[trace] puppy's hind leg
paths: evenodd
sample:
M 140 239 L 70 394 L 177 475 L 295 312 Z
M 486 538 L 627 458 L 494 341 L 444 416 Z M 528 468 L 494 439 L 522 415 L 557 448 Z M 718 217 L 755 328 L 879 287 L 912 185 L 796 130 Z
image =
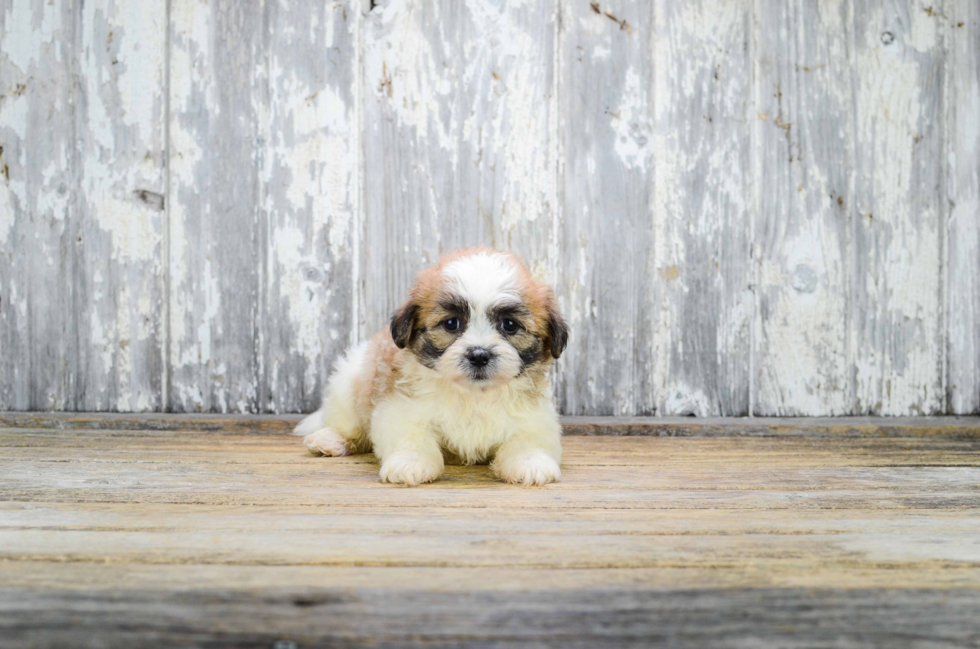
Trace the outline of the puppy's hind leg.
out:
M 324 427 L 304 437 L 304 444 L 311 454 L 333 457 L 345 456 L 352 453 L 352 448 L 347 439 L 342 436 L 332 428 L 328 427 Z
M 312 454 L 328 456 L 342 456 L 365 451 L 367 439 L 357 414 L 354 387 L 358 372 L 365 350 L 363 346 L 354 349 L 338 365 L 335 371 L 331 376 L 324 394 L 323 404 L 319 410 L 301 421 L 294 431 L 295 434 L 304 436 L 304 444 Z

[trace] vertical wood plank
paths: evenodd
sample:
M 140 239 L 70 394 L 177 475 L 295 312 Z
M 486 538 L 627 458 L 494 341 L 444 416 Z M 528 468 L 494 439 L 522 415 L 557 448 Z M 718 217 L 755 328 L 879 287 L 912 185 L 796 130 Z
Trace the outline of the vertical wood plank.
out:
M 556 0 L 516 3 L 493 0 L 467 1 L 451 27 L 457 34 L 452 53 L 457 65 L 454 114 L 456 134 L 453 199 L 444 246 L 446 250 L 480 243 L 519 254 L 536 276 L 554 286 L 559 256 L 557 174 L 557 111 L 555 58 L 557 6 Z
M 652 226 L 649 207 L 653 185 L 653 105 L 651 33 L 653 26 L 653 3 L 577 0 L 562 3 L 560 61 L 563 214 L 561 290 L 567 318 L 573 333 L 565 359 L 559 395 L 563 411 L 568 414 L 625 415 L 653 413 L 650 311 L 654 308 L 649 260 Z
M 261 307 L 262 367 L 259 387 L 261 410 L 273 412 L 309 412 L 319 407 L 322 385 L 333 362 L 348 347 L 352 318 L 352 242 L 358 157 L 355 91 L 357 64 L 354 40 L 360 2 L 304 3 L 270 3 L 267 10 L 269 84 L 263 178 L 264 247 L 266 260 Z
M 917 0 L 891 0 L 879 3 L 855 2 L 853 71 L 855 123 L 855 168 L 852 273 L 853 322 L 851 347 L 855 365 L 855 414 L 903 415 L 936 414 L 944 410 L 942 367 L 943 326 L 941 205 L 942 79 L 943 56 L 939 6 Z
M 452 249 L 454 242 L 442 243 L 443 224 L 452 222 L 452 186 L 455 137 L 453 118 L 455 71 L 451 40 L 456 36 L 445 13 L 459 9 L 458 3 L 392 1 L 365 4 L 370 8 L 363 24 L 364 67 L 363 74 L 364 188 L 361 263 L 359 275 L 360 307 L 359 338 L 366 339 L 383 326 L 405 297 L 417 270 L 433 263 L 446 247 Z M 452 234 L 456 239 L 471 240 L 480 224 L 469 218 L 464 225 L 470 232 L 457 231 Z
M 259 238 L 262 159 L 259 146 L 263 82 L 266 77 L 264 56 L 264 3 L 257 0 L 242 2 L 227 0 L 171 0 L 170 139 L 170 314 L 171 409 L 180 411 L 254 412 L 258 410 L 258 354 L 257 317 L 260 275 L 264 257 Z
M 655 276 L 661 295 L 653 317 L 654 377 L 658 413 L 665 415 L 746 415 L 749 409 L 750 332 L 754 299 L 750 291 L 751 269 L 749 246 L 750 131 L 748 114 L 752 74 L 749 46 L 751 39 L 749 3 L 706 0 L 681 3 L 659 0 L 655 3 L 654 64 L 655 85 L 654 166 L 655 183 L 653 203 Z
M 842 415 L 851 412 L 850 367 L 847 352 L 849 313 L 848 259 L 852 198 L 850 190 L 853 134 L 849 55 L 851 27 L 850 3 L 762 0 L 756 6 L 755 43 L 757 114 L 751 115 L 758 143 L 754 185 L 759 199 L 753 232 L 758 257 L 759 337 L 757 344 L 757 396 L 753 414 L 768 416 Z
M 980 5 L 973 0 L 949 0 L 947 13 L 948 89 L 947 118 L 948 148 L 946 153 L 950 166 L 947 178 L 947 198 L 951 207 L 948 225 L 948 393 L 950 414 L 980 414 Z
M 484 244 L 517 251 L 538 274 L 546 278 L 556 259 L 555 230 L 556 190 L 553 130 L 554 3 L 505 3 L 493 0 L 422 2 L 395 0 L 373 3 L 364 21 L 364 217 L 359 275 L 361 338 L 385 325 L 393 310 L 404 300 L 418 270 L 435 262 L 441 254 L 461 247 Z
M 79 5 L 77 54 L 79 67 L 75 106 L 76 139 L 79 183 L 76 200 L 77 258 L 70 280 L 74 287 L 79 355 L 75 408 L 86 411 L 142 411 L 161 410 L 164 314 L 163 291 L 165 267 L 163 263 L 165 119 L 165 67 L 166 3 L 141 4 L 114 0 L 90 0 Z
M 72 75 L 75 52 L 74 3 L 67 0 L 40 2 L 25 0 L 1 0 L 0 5 L 0 231 L 0 409 L 31 410 L 66 410 L 75 409 L 75 376 L 78 360 L 75 333 L 75 309 L 72 278 L 75 269 L 74 195 Z

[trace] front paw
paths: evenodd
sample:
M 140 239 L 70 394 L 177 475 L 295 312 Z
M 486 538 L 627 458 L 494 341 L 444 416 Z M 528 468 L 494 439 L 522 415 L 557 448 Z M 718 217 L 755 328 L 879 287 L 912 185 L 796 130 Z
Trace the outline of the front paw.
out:
M 403 451 L 395 453 L 383 461 L 379 476 L 383 482 L 402 484 L 412 486 L 433 481 L 439 477 L 443 470 L 443 465 L 432 461 L 416 453 Z
M 305 445 L 311 453 L 315 455 L 334 456 L 345 456 L 349 454 L 349 448 L 345 439 L 331 428 L 323 428 L 306 436 L 303 441 Z
M 500 479 L 510 483 L 526 486 L 537 486 L 559 481 L 561 477 L 561 471 L 557 462 L 550 456 L 542 450 L 534 450 L 510 457 L 501 462 L 494 462 L 491 468 L 496 476 Z

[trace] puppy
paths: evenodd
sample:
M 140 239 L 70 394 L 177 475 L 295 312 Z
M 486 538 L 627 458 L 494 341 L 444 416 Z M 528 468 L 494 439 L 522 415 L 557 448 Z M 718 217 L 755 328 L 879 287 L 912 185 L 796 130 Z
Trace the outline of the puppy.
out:
M 560 480 L 561 430 L 550 392 L 548 370 L 566 347 L 568 333 L 551 289 L 533 279 L 523 263 L 514 255 L 486 248 L 460 250 L 442 258 L 436 266 L 420 272 L 407 302 L 394 314 L 389 327 L 350 351 L 337 365 L 327 384 L 321 409 L 303 420 L 296 429 L 311 453 L 334 456 L 373 451 L 381 462 L 380 477 L 385 482 L 413 485 L 433 481 L 441 475 L 447 458 L 467 465 L 489 461 L 495 476 L 513 484 L 541 485 Z

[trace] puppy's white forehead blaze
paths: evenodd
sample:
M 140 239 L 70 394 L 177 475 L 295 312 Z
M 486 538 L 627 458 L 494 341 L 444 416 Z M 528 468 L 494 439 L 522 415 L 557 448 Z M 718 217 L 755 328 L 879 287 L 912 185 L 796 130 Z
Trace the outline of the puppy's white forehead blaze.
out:
M 452 262 L 446 265 L 442 272 L 446 288 L 467 301 L 476 316 L 485 312 L 489 307 L 504 303 L 521 303 L 518 270 L 505 255 L 482 252 Z

